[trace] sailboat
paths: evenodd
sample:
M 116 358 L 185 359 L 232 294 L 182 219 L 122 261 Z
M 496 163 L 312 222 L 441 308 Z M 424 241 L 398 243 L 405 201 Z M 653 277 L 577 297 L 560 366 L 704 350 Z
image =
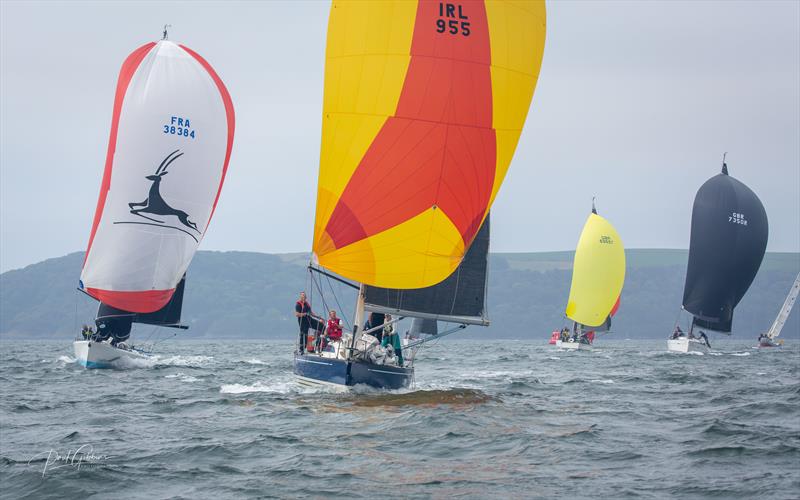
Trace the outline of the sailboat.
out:
M 485 307 L 487 254 L 489 242 L 489 211 L 511 162 L 532 98 L 542 59 L 545 34 L 545 2 L 473 2 L 451 3 L 398 1 L 378 2 L 333 1 L 330 14 L 327 40 L 322 138 L 311 276 L 332 276 L 358 289 L 352 329 L 322 351 L 300 347 L 294 356 L 294 372 L 305 384 L 332 384 L 343 388 L 358 385 L 394 389 L 410 386 L 414 376 L 414 348 L 472 325 L 488 325 Z M 398 353 L 393 345 L 381 346 L 374 335 L 397 327 L 402 318 L 413 318 L 408 340 Z M 452 324 L 448 329 L 425 327 L 425 320 Z M 371 312 L 370 328 L 365 328 L 365 313 Z
M 790 313 L 794 305 L 800 289 L 800 274 L 799 272 L 788 294 L 784 303 L 771 327 L 768 332 L 761 334 L 758 339 L 758 347 L 764 348 L 773 347 L 779 347 L 783 345 L 783 339 L 777 340 Z
M 129 339 L 133 323 L 185 329 L 180 322 L 186 272 L 194 254 L 208 227 L 218 200 L 229 162 L 234 136 L 234 109 L 228 92 L 218 75 L 200 55 L 185 46 L 169 41 L 165 27 L 163 40 L 143 45 L 131 53 L 122 65 L 116 89 L 108 149 L 99 197 L 78 288 L 100 303 L 95 321 L 97 330 L 85 326 L 73 346 L 77 362 L 88 368 L 111 368 L 128 360 L 145 358 L 148 354 L 131 346 Z
M 621 292 L 624 284 L 626 262 L 624 249 L 621 238 L 610 222 L 598 214 L 593 200 L 592 211 L 583 228 L 575 253 L 571 286 L 565 313 L 566 317 L 572 321 L 572 330 L 565 328 L 553 334 L 559 336 L 555 340 L 556 348 L 574 350 L 586 350 L 592 347 L 596 332 L 607 331 L 611 328 L 611 318 L 618 311 Z
M 677 325 L 667 342 L 669 352 L 707 352 L 711 348 L 707 333 L 712 332 L 730 335 L 734 309 L 749 288 L 762 262 L 768 239 L 768 221 L 764 207 L 754 192 L 741 182 L 729 175 L 724 155 L 722 171 L 704 183 L 697 192 L 693 205 L 689 254 L 682 305 L 682 309 L 691 314 L 691 322 L 686 333 Z

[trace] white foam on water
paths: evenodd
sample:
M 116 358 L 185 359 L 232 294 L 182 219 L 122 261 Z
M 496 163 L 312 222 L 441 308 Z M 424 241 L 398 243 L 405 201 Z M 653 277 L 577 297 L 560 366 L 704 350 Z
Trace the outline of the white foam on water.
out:
M 258 365 L 267 365 L 267 363 L 261 360 L 254 358 L 252 358 L 248 360 L 243 360 L 242 362 L 249 364 Z
M 177 355 L 171 356 L 149 355 L 142 358 L 131 358 L 123 357 L 113 363 L 114 367 L 120 369 L 145 369 L 160 366 L 192 367 L 197 368 L 207 364 L 215 359 L 211 356 L 204 356 L 200 355 L 192 356 L 185 356 Z
M 614 384 L 615 383 L 613 380 L 609 379 L 590 379 L 589 382 L 594 383 L 610 384 Z
M 187 375 L 181 372 L 178 372 L 178 373 L 166 375 L 165 378 L 178 378 L 180 381 L 189 383 L 194 382 L 198 382 L 196 381 L 200 380 L 190 375 Z
M 555 360 L 559 360 L 562 358 L 554 356 L 550 356 L 546 359 Z
M 731 353 L 731 356 L 740 356 L 738 357 L 745 356 L 749 356 L 752 354 L 748 352 L 744 352 L 742 353 Z
M 225 394 L 240 394 L 258 392 L 276 392 L 274 385 L 264 384 L 259 382 L 253 385 L 235 384 L 223 384 L 220 388 L 220 393 Z
M 57 361 L 62 362 L 68 364 L 74 363 L 78 360 L 77 359 L 70 356 L 64 355 L 62 355 L 57 358 Z M 45 361 L 47 360 L 43 360 L 43 362 Z
M 512 377 L 527 377 L 533 375 L 533 370 L 511 371 L 506 370 L 500 371 L 482 370 L 480 371 L 473 371 L 461 373 L 459 379 L 469 378 L 476 379 L 492 379 Z
M 152 357 L 140 358 L 130 358 L 124 357 L 116 360 L 112 363 L 114 368 L 121 369 L 136 369 L 151 368 L 155 366 L 155 362 Z
M 319 386 L 307 386 L 300 384 L 296 378 L 292 375 L 287 377 L 282 377 L 269 382 L 265 381 L 257 381 L 251 384 L 224 384 L 220 386 L 220 393 L 227 394 L 262 393 L 281 394 L 301 394 L 322 393 L 337 392 L 338 387 L 321 385 Z
M 184 356 L 178 355 L 166 357 L 163 357 L 156 355 L 151 358 L 154 362 L 154 366 L 157 365 L 192 367 L 198 367 L 212 362 L 214 358 L 210 356 L 197 355 L 193 356 Z

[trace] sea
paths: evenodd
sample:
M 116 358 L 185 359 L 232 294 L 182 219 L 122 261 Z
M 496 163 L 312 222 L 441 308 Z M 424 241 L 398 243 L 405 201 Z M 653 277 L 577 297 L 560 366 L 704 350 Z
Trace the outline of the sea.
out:
M 5 498 L 181 499 L 274 498 L 646 498 L 795 499 L 800 497 L 800 343 L 792 342 L 781 348 L 762 351 L 743 341 L 716 342 L 710 354 L 668 354 L 665 341 L 630 341 L 601 338 L 593 352 L 564 352 L 541 341 L 440 341 L 417 352 L 414 388 L 386 392 L 361 387 L 346 393 L 302 387 L 292 377 L 292 342 L 275 341 L 183 341 L 162 343 L 151 360 L 118 370 L 86 370 L 75 363 L 69 341 L 0 342 L 0 497 Z

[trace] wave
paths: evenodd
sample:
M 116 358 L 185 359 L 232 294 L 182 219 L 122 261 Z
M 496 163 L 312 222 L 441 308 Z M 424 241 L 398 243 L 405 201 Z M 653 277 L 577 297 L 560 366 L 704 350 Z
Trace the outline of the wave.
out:
M 197 368 L 204 367 L 214 360 L 213 356 L 193 355 L 186 356 L 180 355 L 167 356 L 155 355 L 151 355 L 143 358 L 122 358 L 114 362 L 114 368 L 121 369 L 145 369 L 171 366 Z
M 199 379 L 190 375 L 187 375 L 182 372 L 178 372 L 178 373 L 166 375 L 165 378 L 171 379 L 174 378 L 178 378 L 180 381 L 189 383 L 193 382 L 197 382 Z
M 242 360 L 243 363 L 254 365 L 268 365 L 268 363 L 261 360 L 254 358 L 253 358 L 246 360 Z
M 343 390 L 337 387 L 324 385 L 306 386 L 299 383 L 296 378 L 292 377 L 282 377 L 272 381 L 258 381 L 252 384 L 242 384 L 238 383 L 230 384 L 224 384 L 220 386 L 220 393 L 225 394 L 268 393 L 275 394 L 302 394 L 325 393 L 339 392 Z

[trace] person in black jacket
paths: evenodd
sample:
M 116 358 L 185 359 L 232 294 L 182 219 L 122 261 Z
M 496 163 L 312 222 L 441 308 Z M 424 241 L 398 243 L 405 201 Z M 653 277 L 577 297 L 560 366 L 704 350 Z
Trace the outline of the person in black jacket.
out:
M 297 318 L 300 331 L 299 350 L 301 354 L 306 351 L 307 333 L 309 328 L 314 328 L 318 337 L 323 328 L 323 324 L 312 311 L 310 303 L 306 300 L 306 296 L 305 292 L 301 292 L 299 298 L 295 306 L 295 315 Z

